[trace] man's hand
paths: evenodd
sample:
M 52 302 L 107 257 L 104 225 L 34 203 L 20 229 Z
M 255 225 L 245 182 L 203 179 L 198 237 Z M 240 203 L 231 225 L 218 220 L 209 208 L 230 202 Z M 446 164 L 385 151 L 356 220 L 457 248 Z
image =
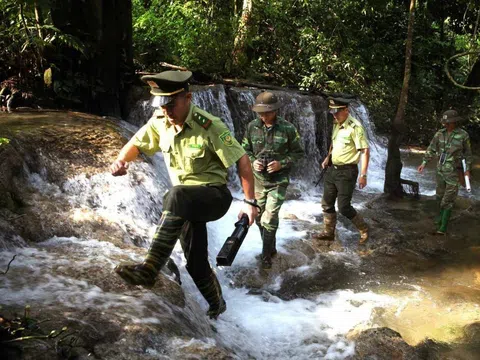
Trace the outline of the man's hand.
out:
M 253 169 L 258 172 L 260 172 L 264 170 L 264 167 L 261 161 L 257 160 L 255 160 L 252 165 L 253 165 Z
M 358 181 L 359 185 L 359 188 L 362 189 L 366 187 L 367 185 L 367 178 L 365 177 L 360 176 Z
M 470 170 L 466 170 L 468 171 L 465 171 L 464 175 L 469 177 L 471 180 L 471 174 Z
M 324 160 L 321 165 L 323 170 L 324 169 L 327 167 L 328 167 L 329 160 L 329 156 L 327 156 Z
M 281 163 L 279 161 L 275 160 L 269 163 L 268 162 L 267 168 L 267 172 L 269 173 L 273 173 L 279 171 L 281 168 Z
M 240 219 L 244 213 L 247 214 L 247 215 L 249 219 L 249 225 L 252 225 L 254 221 L 258 214 L 258 208 L 252 205 L 245 203 L 244 203 L 240 212 L 238 216 L 238 219 Z
M 425 164 L 422 163 L 417 169 L 419 173 L 422 173 L 425 167 Z
M 110 167 L 111 174 L 114 176 L 122 176 L 127 174 L 127 170 L 129 166 L 128 162 L 121 160 L 115 160 Z

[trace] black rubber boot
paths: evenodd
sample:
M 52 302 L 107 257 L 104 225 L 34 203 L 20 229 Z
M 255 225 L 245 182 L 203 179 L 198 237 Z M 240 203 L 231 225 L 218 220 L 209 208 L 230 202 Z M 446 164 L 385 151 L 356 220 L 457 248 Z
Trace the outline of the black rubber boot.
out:
M 262 257 L 261 256 L 262 264 L 262 268 L 265 269 L 270 269 L 272 266 L 272 255 L 275 248 L 276 238 L 275 240 L 276 230 L 268 230 L 264 228 L 263 238 L 263 242 Z

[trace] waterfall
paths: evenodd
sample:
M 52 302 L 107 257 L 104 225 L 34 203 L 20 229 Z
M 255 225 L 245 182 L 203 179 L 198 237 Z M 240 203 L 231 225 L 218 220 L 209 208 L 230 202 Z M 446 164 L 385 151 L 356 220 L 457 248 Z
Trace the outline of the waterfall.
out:
M 294 166 L 291 173 L 292 182 L 295 182 L 295 186 L 305 191 L 312 187 L 320 173 L 320 165 L 328 151 L 333 123 L 327 119 L 328 106 L 324 97 L 316 95 L 303 95 L 293 91 L 271 91 L 277 95 L 282 105 L 278 114 L 294 125 L 299 132 L 302 145 L 305 151 L 305 157 Z M 235 136 L 240 143 L 249 122 L 255 119 L 256 115 L 251 109 L 257 96 L 261 90 L 214 85 L 214 86 L 191 86 L 193 102 L 201 108 L 222 119 Z M 353 116 L 362 122 L 366 130 L 371 148 L 371 159 L 370 168 L 372 172 L 371 189 L 377 191 L 383 187 L 383 171 L 386 155 L 385 148 L 377 138 L 366 107 L 360 102 L 354 102 L 350 108 Z M 138 102 L 131 112 L 127 121 L 138 126 L 143 125 L 150 117 L 153 111 L 150 105 L 150 100 L 143 100 Z M 238 180 L 231 171 L 228 179 L 238 187 Z

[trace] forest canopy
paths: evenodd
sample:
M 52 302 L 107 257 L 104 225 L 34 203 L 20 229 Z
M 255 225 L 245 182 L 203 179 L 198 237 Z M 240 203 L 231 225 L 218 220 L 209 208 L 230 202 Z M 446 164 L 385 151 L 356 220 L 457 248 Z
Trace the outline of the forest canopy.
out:
M 162 63 L 169 63 L 218 78 L 233 77 L 266 84 L 298 88 L 307 91 L 342 92 L 356 94 L 367 105 L 379 131 L 388 132 L 398 104 L 404 69 L 409 0 L 371 0 L 357 1 L 323 0 L 312 1 L 302 0 L 232 0 L 228 1 L 210 0 L 174 1 L 157 0 L 85 1 L 80 9 L 73 0 L 3 0 L 0 5 L 0 82 L 27 83 L 29 88 L 55 98 L 57 104 L 65 103 L 99 113 L 105 108 L 90 99 L 123 99 L 122 93 L 133 80 L 133 71 L 155 72 L 163 70 Z M 455 54 L 471 52 L 450 62 L 451 75 L 457 83 L 479 86 L 478 61 L 478 31 L 480 8 L 478 0 L 421 0 L 416 3 L 411 76 L 405 119 L 408 129 L 405 141 L 425 143 L 438 125 L 438 114 L 453 106 L 469 118 L 468 127 L 478 129 L 480 125 L 477 102 L 477 91 L 466 90 L 454 85 L 447 77 L 443 66 Z M 118 35 L 109 29 L 108 15 L 124 18 Z M 45 84 L 50 73 L 53 78 L 51 87 Z M 110 77 L 97 70 L 114 71 Z M 113 38 L 116 51 L 108 51 Z M 105 107 L 115 113 L 114 105 Z

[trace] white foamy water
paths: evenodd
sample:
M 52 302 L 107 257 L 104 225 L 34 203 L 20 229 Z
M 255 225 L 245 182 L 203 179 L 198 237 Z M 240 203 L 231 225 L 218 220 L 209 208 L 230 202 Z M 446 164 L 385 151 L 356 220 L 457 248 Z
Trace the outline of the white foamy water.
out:
M 104 270 L 107 277 L 116 275 L 111 270 L 120 260 L 140 261 L 142 257 L 111 244 L 94 239 L 60 238 L 55 237 L 32 248 L 24 248 L 0 253 L 0 266 L 4 268 L 15 252 L 17 258 L 12 264 L 9 275 L 0 285 L 2 303 L 8 305 L 60 306 L 80 311 L 94 308 L 120 320 L 125 324 L 161 324 L 166 315 L 173 315 L 173 311 L 183 311 L 192 316 L 193 312 L 205 312 L 207 305 L 189 277 L 184 267 L 185 263 L 179 245 L 175 249 L 174 257 L 180 268 L 186 297 L 194 300 L 187 303 L 187 309 L 176 309 L 160 300 L 154 293 L 144 290 L 133 293 L 123 293 L 104 291 L 95 284 L 99 278 L 79 275 Z M 220 344 L 234 351 L 240 358 L 277 359 L 291 358 L 296 359 L 309 358 L 341 359 L 354 353 L 354 343 L 346 340 L 346 333 L 359 324 L 368 324 L 373 308 L 393 303 L 391 298 L 370 292 L 356 293 L 349 290 L 342 290 L 320 294 L 311 299 L 282 300 L 267 293 L 260 295 L 248 295 L 248 288 L 230 288 L 226 269 L 216 269 L 229 309 L 215 323 L 218 335 L 197 340 L 208 346 Z M 231 231 L 242 203 L 237 200 L 223 219 L 209 224 L 209 250 L 212 264 L 222 244 Z M 255 256 L 261 252 L 261 243 L 257 227 L 253 225 L 230 271 L 240 267 L 257 267 Z M 299 218 L 313 221 L 312 213 L 317 211 L 318 204 L 295 201 L 286 203 L 286 210 L 295 212 Z M 278 238 L 279 251 L 283 253 L 285 245 L 302 237 L 304 232 L 293 230 L 289 224 L 282 222 Z M 358 263 L 357 255 L 333 254 L 345 262 Z M 267 288 L 278 289 L 282 281 L 281 273 Z M 210 322 L 204 316 L 199 316 L 199 328 Z M 309 272 L 309 266 L 301 266 L 292 271 Z M 108 207 L 101 201 L 112 201 L 101 197 L 99 207 Z M 75 200 L 80 202 L 85 195 L 80 194 Z M 84 183 L 85 179 L 78 179 L 79 183 Z M 138 206 L 133 203 L 127 206 Z
M 262 295 L 248 294 L 249 289 L 230 287 L 233 274 L 240 269 L 256 269 L 258 265 L 256 258 L 262 248 L 258 228 L 254 225 L 250 229 L 231 269 L 216 269 L 229 309 L 215 322 L 211 322 L 203 315 L 208 307 L 185 270 L 185 260 L 178 244 L 172 257 L 180 267 L 187 304 L 183 309 L 165 302 L 152 292 L 145 290 L 118 292 L 103 289 L 102 282 L 116 276 L 111 270 L 123 260 L 140 261 L 143 256 L 89 236 L 82 238 L 54 238 L 35 246 L 0 252 L 0 268 L 4 270 L 14 254 L 18 255 L 9 272 L 0 283 L 0 297 L 3 304 L 21 306 L 28 304 L 65 307 L 71 310 L 96 309 L 124 323 L 162 324 L 164 317 L 182 313 L 194 322 L 205 336 L 191 341 L 207 348 L 219 344 L 231 349 L 239 358 L 274 359 L 302 359 L 309 358 L 342 359 L 354 353 L 354 343 L 346 339 L 346 334 L 358 325 L 373 326 L 370 320 L 373 308 L 391 305 L 397 300 L 368 291 L 356 293 L 347 289 L 311 295 L 308 299 L 283 300 L 273 294 L 281 288 L 285 278 L 285 273 L 265 282 Z M 161 212 L 161 198 L 170 185 L 167 171 L 159 154 L 151 159 L 152 163 L 134 163 L 127 176 L 115 178 L 106 173 L 87 177 L 83 173 L 58 186 L 48 183 L 42 174 L 30 174 L 31 187 L 54 200 L 58 199 L 67 200 L 73 209 L 71 222 L 81 221 L 84 216 L 97 217 L 116 224 L 125 230 L 127 241 L 131 231 L 147 239 L 151 236 Z M 280 214 L 294 214 L 299 220 L 314 224 L 321 213 L 319 188 L 303 192 L 301 200 L 286 201 Z M 225 239 L 231 234 L 242 202 L 236 200 L 223 218 L 208 225 L 210 259 L 212 264 Z M 374 130 L 366 128 L 372 145 L 372 155 L 366 192 L 378 193 L 383 190 L 383 176 L 386 153 L 380 142 L 374 141 Z M 280 254 L 289 252 L 289 246 L 306 238 L 306 231 L 295 227 L 295 221 L 282 219 L 277 234 L 277 244 Z M 361 261 L 357 253 L 345 251 L 328 253 L 329 258 L 356 269 Z M 313 270 L 322 269 L 322 259 L 317 259 L 310 264 L 303 264 L 287 271 L 306 276 Z M 315 114 L 311 107 L 305 106 L 303 115 L 309 122 L 299 131 L 310 134 L 314 129 Z M 315 138 L 309 137 L 310 151 L 314 166 L 318 166 L 320 155 Z M 170 346 L 188 346 L 190 342 L 174 337 Z M 353 235 L 339 224 L 340 240 L 347 239 Z M 231 115 L 223 106 L 221 109 L 229 127 L 233 128 Z M 360 105 L 358 112 L 364 124 L 368 121 L 368 113 Z M 405 167 L 406 178 L 416 178 L 414 167 Z M 312 174 L 318 173 L 318 169 L 307 169 L 311 174 L 297 181 L 311 182 Z M 208 91 L 201 99 L 208 103 L 213 95 Z M 210 323 L 215 325 L 217 332 L 208 331 Z M 234 192 L 235 198 L 242 199 L 243 195 Z M 156 349 L 149 349 L 150 354 L 155 354 Z M 97 272 L 101 278 L 90 275 Z M 129 126 L 126 131 L 135 131 Z M 306 185 L 299 188 L 310 188 Z

